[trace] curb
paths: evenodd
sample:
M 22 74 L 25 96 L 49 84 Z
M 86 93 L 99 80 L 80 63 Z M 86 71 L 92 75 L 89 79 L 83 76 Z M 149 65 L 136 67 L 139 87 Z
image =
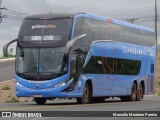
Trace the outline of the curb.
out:
M 15 79 L 10 79 L 12 80 L 8 80 L 0 82 L 0 84 L 7 83 L 5 82 L 15 81 Z
M 1 63 L 9 62 L 14 61 L 15 61 L 15 58 L 9 58 L 5 59 L 1 59 L 0 62 Z

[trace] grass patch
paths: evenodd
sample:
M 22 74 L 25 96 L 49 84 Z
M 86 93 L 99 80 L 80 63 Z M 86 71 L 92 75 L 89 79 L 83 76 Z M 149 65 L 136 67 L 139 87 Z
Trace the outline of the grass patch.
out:
M 8 57 L 2 56 L 4 55 L 0 56 L 0 60 L 1 59 L 14 58 L 16 56 L 14 55 L 13 54 L 14 48 L 10 48 L 8 53 Z
M 18 98 L 14 96 L 10 97 L 12 96 L 8 96 L 9 99 L 5 102 L 10 103 L 12 103 L 19 102 Z
M 11 87 L 8 85 L 6 85 L 2 87 L 2 90 L 11 90 Z

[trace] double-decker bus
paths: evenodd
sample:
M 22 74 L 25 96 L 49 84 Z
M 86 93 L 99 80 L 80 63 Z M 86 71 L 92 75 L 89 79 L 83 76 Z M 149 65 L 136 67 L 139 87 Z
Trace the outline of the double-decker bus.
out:
M 13 42 L 17 41 L 16 58 L 16 65 L 15 69 L 16 73 L 16 97 L 34 97 L 36 104 L 45 104 L 47 100 L 58 98 L 76 98 L 78 103 L 101 102 L 110 97 L 118 97 L 123 101 L 132 101 L 141 100 L 144 94 L 152 94 L 154 90 L 156 75 L 156 43 L 154 31 L 153 29 L 105 17 L 83 13 L 77 14 L 44 14 L 28 16 L 24 19 L 19 32 L 18 38 L 5 45 L 3 49 L 5 57 L 7 54 L 7 47 Z

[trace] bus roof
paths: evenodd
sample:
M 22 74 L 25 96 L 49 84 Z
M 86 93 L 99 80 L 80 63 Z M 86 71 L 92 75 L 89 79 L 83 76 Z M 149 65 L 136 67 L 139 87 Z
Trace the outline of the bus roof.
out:
M 71 18 L 76 17 L 74 18 L 81 17 L 86 17 L 99 20 L 103 21 L 112 20 L 112 24 L 113 23 L 125 26 L 134 28 L 143 30 L 151 32 L 154 32 L 154 29 L 147 27 L 142 26 L 130 23 L 121 21 L 119 20 L 114 19 L 101 16 L 95 15 L 96 14 L 81 13 L 57 13 L 59 14 L 55 13 L 53 15 L 53 13 L 51 14 L 42 14 L 32 15 L 25 18 L 26 19 L 49 19 L 64 18 Z
M 41 14 L 31 15 L 25 18 L 26 19 L 50 19 L 63 18 L 68 18 L 73 17 L 77 14 L 65 13 L 58 13 L 60 14 L 53 13 L 55 14 L 51 13 L 53 14 Z
M 84 16 L 95 19 L 99 20 L 104 21 L 112 20 L 112 24 L 113 23 L 125 26 L 134 28 L 143 30 L 151 32 L 154 32 L 154 29 L 151 28 L 138 25 L 126 22 L 114 19 L 105 17 L 92 14 L 86 14 L 88 13 L 84 14 L 78 14 L 77 17 L 80 16 Z

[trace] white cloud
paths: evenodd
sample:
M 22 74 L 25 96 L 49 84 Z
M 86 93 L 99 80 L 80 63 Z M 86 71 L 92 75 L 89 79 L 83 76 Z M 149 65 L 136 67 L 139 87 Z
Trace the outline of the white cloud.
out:
M 20 12 L 28 12 L 32 14 L 34 13 L 38 14 L 39 13 L 45 13 L 49 11 L 54 12 L 61 12 L 59 11 L 68 12 L 83 12 L 94 13 L 100 15 L 107 16 L 111 17 L 125 20 L 129 18 L 135 17 L 139 18 L 140 17 L 153 16 L 154 14 L 154 0 L 44 0 L 14 0 L 14 2 L 11 2 L 11 0 L 4 0 L 3 2 L 5 6 L 9 9 L 11 9 Z M 21 22 L 12 21 L 12 22 L 6 21 L 10 19 L 3 19 L 3 23 L 0 24 L 0 41 L 3 39 L 7 40 L 11 40 L 17 37 L 19 28 L 21 23 Z M 137 24 L 138 24 L 154 28 L 154 26 L 153 22 L 137 22 Z M 158 8 L 160 9 L 160 1 L 158 0 L 157 0 L 158 4 Z

